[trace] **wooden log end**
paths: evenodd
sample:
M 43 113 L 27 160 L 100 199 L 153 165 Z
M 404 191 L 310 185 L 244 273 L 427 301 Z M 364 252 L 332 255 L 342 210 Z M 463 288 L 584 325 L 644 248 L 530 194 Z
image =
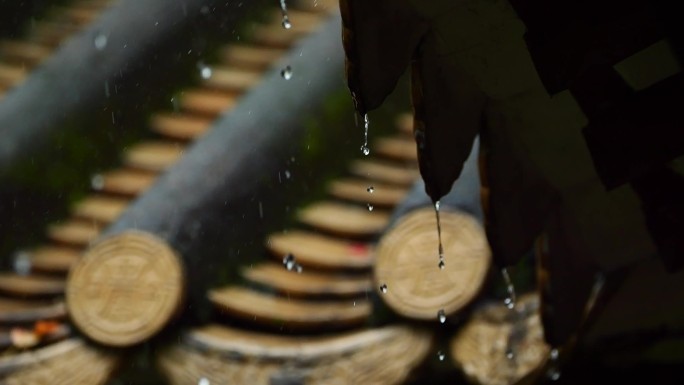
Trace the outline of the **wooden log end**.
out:
M 530 384 L 543 373 L 551 348 L 545 343 L 539 312 L 539 297 L 533 294 L 521 296 L 514 310 L 509 309 L 502 303 L 486 304 L 476 310 L 470 320 L 451 341 L 451 355 L 454 361 L 474 384 L 487 385 Z
M 150 234 L 137 231 L 127 231 L 105 239 L 92 246 L 74 267 L 68 276 L 66 297 L 68 310 L 75 325 L 85 334 L 92 339 L 103 344 L 114 346 L 128 346 L 143 342 L 161 330 L 179 311 L 183 298 L 185 278 L 182 264 L 179 256 L 163 241 Z
M 375 285 L 385 303 L 399 314 L 410 318 L 424 320 L 438 320 L 438 313 L 447 315 L 455 313 L 467 306 L 479 293 L 485 281 L 491 262 L 491 255 L 483 229 L 476 219 L 464 213 L 445 211 L 441 211 L 442 240 L 444 252 L 444 268 L 439 268 L 439 261 L 437 226 L 434 212 L 432 208 L 417 210 L 406 215 L 381 239 L 376 252 L 376 264 L 374 270 Z

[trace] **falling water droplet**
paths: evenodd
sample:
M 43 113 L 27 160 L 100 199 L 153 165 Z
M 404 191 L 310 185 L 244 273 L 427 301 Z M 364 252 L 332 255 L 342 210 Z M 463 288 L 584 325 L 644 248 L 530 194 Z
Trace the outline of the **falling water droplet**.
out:
M 100 190 L 104 188 L 105 181 L 103 176 L 99 174 L 96 174 L 91 177 L 91 185 L 92 189 L 96 190 Z
M 301 274 L 303 271 L 303 267 L 299 264 L 298 263 L 295 265 L 295 269 L 298 274 Z
M 296 266 L 296 261 L 294 255 L 290 253 L 287 253 L 283 258 L 283 264 L 289 272 L 290 271 Z
M 382 284 L 380 287 L 380 289 L 383 294 L 388 292 L 388 288 L 386 284 Z
M 374 207 L 372 204 L 368 203 L 367 206 L 368 211 L 373 211 Z
M 445 264 L 444 260 L 440 260 L 438 264 L 439 269 L 442 270 L 445 268 Z
M 559 353 L 558 349 L 552 348 L 549 354 L 549 368 L 546 374 L 549 379 L 553 381 L 557 381 L 561 376 L 561 372 L 558 365 Z
M 97 50 L 103 50 L 107 47 L 108 40 L 107 36 L 101 33 L 94 38 L 94 45 Z
M 509 347 L 506 351 L 506 358 L 510 360 L 513 360 L 515 357 L 513 350 L 510 348 Z
M 370 150 L 368 146 L 368 137 L 369 123 L 369 119 L 368 114 L 364 114 L 364 142 L 361 148 L 363 155 L 367 156 L 370 154 Z
M 288 14 L 286 2 L 286 0 L 280 0 L 280 4 L 282 16 L 282 23 L 281 23 L 284 29 L 291 29 L 292 25 L 289 19 Z
M 514 309 L 516 304 L 516 294 L 514 285 L 511 279 L 507 268 L 503 268 L 501 271 L 506 287 L 507 292 L 507 296 L 504 300 L 504 303 L 508 309 Z
M 375 191 L 374 186 L 370 185 L 372 186 L 370 186 L 367 188 L 367 192 L 372 194 Z
M 207 79 L 209 79 L 212 75 L 212 70 L 210 67 L 203 65 L 200 68 L 200 73 L 202 78 L 206 80 Z
M 442 309 L 440 309 L 437 314 L 438 316 L 439 322 L 443 324 L 444 323 L 446 322 L 446 318 L 447 318 L 444 310 Z
M 20 275 L 27 275 L 30 273 L 32 265 L 30 257 L 27 252 L 22 250 L 15 253 L 13 260 L 13 267 L 16 273 Z
M 198 381 L 198 385 L 210 385 L 210 381 L 207 378 L 203 377 Z
M 443 351 L 439 350 L 437 354 L 439 361 L 444 361 L 446 355 Z
M 293 72 L 291 66 L 287 65 L 284 69 L 281 70 L 281 75 L 285 80 L 289 80 L 292 78 Z

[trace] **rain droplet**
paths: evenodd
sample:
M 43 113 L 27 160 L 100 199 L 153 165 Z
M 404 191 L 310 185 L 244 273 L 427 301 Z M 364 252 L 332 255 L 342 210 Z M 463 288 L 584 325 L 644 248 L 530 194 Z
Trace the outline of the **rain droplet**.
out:
M 443 324 L 444 323 L 446 322 L 446 318 L 447 318 L 444 310 L 442 309 L 440 309 L 437 314 L 438 316 L 439 322 Z
M 280 4 L 282 16 L 282 25 L 284 29 L 291 29 L 292 25 L 289 19 L 288 14 L 286 2 L 286 0 L 280 0 Z
M 439 269 L 442 270 L 445 268 L 445 264 L 444 260 L 440 260 L 438 264 Z
M 107 36 L 101 33 L 94 38 L 94 45 L 96 49 L 101 51 L 102 50 L 107 47 L 108 40 Z
M 210 381 L 207 378 L 203 377 L 198 381 L 198 385 L 210 385 Z
M 100 190 L 104 188 L 105 181 L 103 176 L 99 174 L 96 174 L 91 177 L 91 188 L 95 190 Z
M 292 78 L 293 72 L 291 66 L 287 65 L 284 69 L 281 70 L 281 75 L 285 80 L 289 80 Z
M 444 352 L 440 350 L 437 354 L 439 361 L 444 361 L 445 357 L 446 356 Z
M 510 348 L 506 350 L 506 358 L 510 360 L 513 360 L 515 357 L 513 350 Z
M 20 275 L 27 275 L 30 273 L 32 265 L 30 257 L 28 253 L 22 250 L 17 252 L 14 256 L 13 261 L 13 267 L 16 273 Z
M 374 186 L 370 185 L 372 186 L 370 186 L 367 188 L 367 192 L 372 194 L 375 191 Z
M 372 204 L 368 203 L 367 205 L 368 211 L 372 211 L 374 210 L 374 206 Z
M 201 77 L 206 80 L 207 79 L 209 79 L 212 75 L 212 71 L 210 67 L 202 65 L 200 71 Z
M 507 292 L 507 296 L 504 300 L 504 303 L 508 309 L 514 309 L 516 304 L 516 295 L 515 288 L 513 284 L 508 271 L 506 267 L 501 270 L 506 287 Z
M 561 372 L 558 366 L 559 351 L 555 348 L 552 348 L 549 354 L 549 368 L 546 374 L 547 378 L 553 381 L 557 381 L 561 376 Z
M 383 294 L 388 292 L 388 288 L 386 284 L 382 284 L 380 287 L 380 289 Z
M 282 25 L 284 29 L 288 29 L 288 30 L 292 28 L 292 25 L 290 21 L 288 16 L 286 15 L 284 15 L 282 21 Z
M 290 253 L 287 253 L 283 258 L 283 264 L 286 268 L 289 272 L 290 271 L 294 268 L 295 268 L 296 262 L 294 255 Z

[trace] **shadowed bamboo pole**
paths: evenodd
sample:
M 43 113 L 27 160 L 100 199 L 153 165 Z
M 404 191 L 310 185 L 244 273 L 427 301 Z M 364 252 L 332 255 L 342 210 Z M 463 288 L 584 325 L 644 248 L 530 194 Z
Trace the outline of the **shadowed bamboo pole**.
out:
M 143 340 L 158 332 L 157 326 L 134 338 L 122 338 L 124 329 L 132 329 L 131 319 L 142 329 L 157 323 L 160 312 L 149 313 L 145 306 L 136 306 L 140 311 L 129 310 L 127 319 L 118 320 L 115 312 L 98 317 L 88 307 L 92 305 L 131 301 L 144 293 L 146 301 L 152 303 L 157 299 L 152 293 L 181 286 L 186 278 L 193 306 L 200 306 L 208 287 L 214 280 L 217 264 L 224 261 L 235 233 L 256 234 L 260 225 L 259 212 L 250 201 L 254 194 L 270 182 L 277 181 L 278 170 L 299 148 L 305 133 L 303 118 L 310 111 L 320 107 L 326 95 L 342 88 L 342 50 L 338 42 L 339 20 L 333 16 L 319 31 L 306 38 L 264 76 L 261 82 L 244 96 L 234 110 L 220 118 L 209 132 L 187 149 L 183 157 L 174 165 L 138 200 L 133 203 L 102 235 L 102 241 L 94 246 L 72 272 L 67 283 L 67 304 L 75 323 L 91 337 L 101 342 L 117 345 L 129 345 Z M 106 259 L 112 265 L 110 271 L 102 271 L 112 285 L 105 286 L 91 275 L 82 273 L 91 260 L 99 255 L 103 247 L 114 247 Z M 154 249 L 163 249 L 169 263 L 180 258 L 185 272 L 180 275 L 154 275 Z M 124 286 L 111 275 L 142 276 L 143 287 L 129 279 Z M 280 69 L 286 65 L 290 65 L 295 74 L 287 81 L 281 77 Z M 94 300 L 103 290 L 110 297 L 107 303 Z M 174 313 L 170 311 L 163 314 L 163 325 Z M 92 262 L 93 272 L 97 272 L 99 264 Z M 132 246 L 125 238 L 136 238 Z M 100 338 L 101 332 L 108 338 Z

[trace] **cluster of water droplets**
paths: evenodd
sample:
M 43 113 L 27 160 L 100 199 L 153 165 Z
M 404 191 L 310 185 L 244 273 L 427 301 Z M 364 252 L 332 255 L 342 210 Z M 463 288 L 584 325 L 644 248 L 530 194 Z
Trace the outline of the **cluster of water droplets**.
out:
M 303 268 L 300 264 L 296 262 L 296 259 L 294 255 L 290 253 L 287 253 L 283 258 L 282 262 L 284 267 L 289 271 L 295 271 L 298 273 L 302 273 L 303 269 Z
M 547 378 L 553 381 L 557 381 L 560 378 L 561 374 L 559 367 L 558 361 L 559 357 L 559 352 L 557 348 L 552 348 L 549 354 L 549 367 L 546 374 Z
M 280 0 L 280 7 L 282 15 L 282 20 L 281 24 L 284 29 L 288 30 L 292 28 L 292 24 L 289 19 L 287 7 L 286 0 Z M 293 73 L 291 66 L 287 65 L 286 67 L 281 70 L 281 77 L 286 80 L 291 80 Z

